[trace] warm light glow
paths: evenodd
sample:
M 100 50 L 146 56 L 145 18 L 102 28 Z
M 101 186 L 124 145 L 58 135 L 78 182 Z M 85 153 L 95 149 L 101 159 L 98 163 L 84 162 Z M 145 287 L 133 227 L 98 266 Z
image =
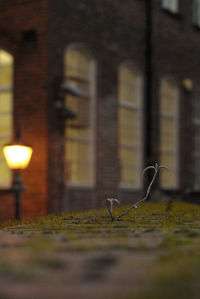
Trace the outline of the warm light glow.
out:
M 3 152 L 7 163 L 9 168 L 14 169 L 25 169 L 28 165 L 30 161 L 32 154 L 32 148 L 27 146 L 15 144 L 11 145 L 5 145 L 3 148 Z

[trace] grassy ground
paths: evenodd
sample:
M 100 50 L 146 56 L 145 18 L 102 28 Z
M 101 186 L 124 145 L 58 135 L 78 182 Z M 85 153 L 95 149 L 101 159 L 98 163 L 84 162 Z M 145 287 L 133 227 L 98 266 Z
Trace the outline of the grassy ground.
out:
M 71 298 L 134 298 L 139 299 L 148 298 L 152 299 L 159 298 L 165 299 L 172 298 L 199 298 L 200 290 L 199 280 L 200 276 L 200 206 L 181 202 L 175 202 L 170 210 L 166 209 L 166 203 L 143 203 L 119 221 L 111 222 L 105 210 L 91 211 L 86 213 L 66 214 L 60 216 L 50 215 L 32 222 L 27 221 L 2 226 L 0 233 L 0 298 Z M 117 208 L 115 213 L 120 213 L 122 209 Z

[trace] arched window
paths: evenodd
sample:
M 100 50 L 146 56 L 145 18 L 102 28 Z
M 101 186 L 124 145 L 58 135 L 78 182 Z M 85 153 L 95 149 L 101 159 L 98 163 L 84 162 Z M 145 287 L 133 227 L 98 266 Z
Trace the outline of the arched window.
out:
M 143 92 L 143 82 L 141 75 L 136 71 L 129 65 L 122 65 L 119 70 L 118 104 L 119 133 L 119 147 L 120 163 L 121 175 L 120 186 L 126 188 L 137 188 L 141 187 L 141 175 L 143 155 L 143 151 L 142 147 L 143 143 L 142 120 Z
M 0 48 L 0 145 L 1 149 L 3 145 L 11 141 L 12 136 L 13 120 L 13 63 L 13 59 L 12 55 L 5 51 Z M 7 188 L 11 186 L 11 172 L 7 166 L 1 150 L 0 153 L 0 188 Z
M 94 146 L 95 115 L 95 94 L 96 90 L 95 69 L 95 63 L 89 52 L 84 47 L 74 47 L 68 49 L 65 53 L 65 72 L 66 82 L 71 92 L 68 93 L 65 100 L 66 106 L 76 114 L 76 118 L 71 120 L 66 120 L 66 129 L 65 133 L 66 139 L 66 181 L 69 186 L 93 186 L 95 181 L 95 169 Z
M 164 78 L 161 82 L 161 92 L 160 115 L 160 164 L 167 166 L 170 170 L 170 174 L 163 170 L 161 173 L 160 181 L 161 187 L 169 189 L 174 189 L 178 187 L 178 134 L 179 102 L 179 91 L 176 83 L 172 79 L 168 78 Z

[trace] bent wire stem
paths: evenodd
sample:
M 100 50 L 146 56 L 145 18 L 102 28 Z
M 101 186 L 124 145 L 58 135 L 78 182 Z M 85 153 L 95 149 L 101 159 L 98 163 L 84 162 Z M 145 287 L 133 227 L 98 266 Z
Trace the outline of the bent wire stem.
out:
M 135 203 L 130 207 L 122 213 L 119 215 L 115 217 L 113 216 L 112 209 L 113 205 L 113 201 L 117 201 L 118 205 L 119 204 L 118 200 L 114 199 L 108 199 L 106 200 L 107 204 L 108 211 L 112 222 L 115 218 L 118 220 L 123 216 L 128 213 L 128 212 L 134 208 L 137 208 L 138 205 L 145 201 L 148 197 L 150 193 L 151 189 L 151 188 L 156 177 L 159 169 L 163 168 L 169 171 L 168 167 L 163 165 L 161 165 L 159 166 L 156 162 L 155 166 L 149 166 L 144 169 L 142 175 L 144 175 L 144 174 L 147 170 L 152 169 L 154 170 L 154 174 L 152 179 L 147 189 L 146 195 L 142 199 Z M 110 206 L 109 204 L 110 202 Z

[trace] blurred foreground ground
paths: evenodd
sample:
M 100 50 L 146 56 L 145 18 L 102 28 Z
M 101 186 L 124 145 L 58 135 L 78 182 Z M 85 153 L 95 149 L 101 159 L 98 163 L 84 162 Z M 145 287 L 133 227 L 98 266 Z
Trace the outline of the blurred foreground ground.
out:
M 137 298 L 163 298 L 200 298 L 200 206 L 180 202 L 176 202 L 168 212 L 166 203 L 146 203 L 141 205 L 119 221 L 111 223 L 105 210 L 74 214 L 64 214 L 59 217 L 51 215 L 32 222 L 25 221 L 21 224 L 12 224 L 1 229 L 0 234 L 0 298 L 10 299 L 17 298 L 23 299 L 64 298 Z M 116 209 L 117 214 L 124 208 Z

